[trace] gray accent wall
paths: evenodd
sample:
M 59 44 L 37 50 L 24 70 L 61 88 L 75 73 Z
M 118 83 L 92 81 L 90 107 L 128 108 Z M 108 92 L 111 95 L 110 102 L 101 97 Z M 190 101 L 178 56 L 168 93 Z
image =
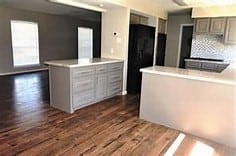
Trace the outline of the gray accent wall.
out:
M 77 58 L 78 54 L 78 34 L 77 30 L 78 26 L 87 27 L 93 28 L 94 33 L 93 40 L 94 44 L 93 46 L 94 56 L 98 58 L 101 54 L 101 15 L 97 16 L 100 18 L 96 21 L 87 20 L 80 20 L 80 17 L 76 17 L 59 15 L 54 15 L 35 12 L 27 11 L 4 7 L 0 7 L 0 74 L 30 70 L 39 69 L 44 67 L 44 61 L 58 59 L 73 59 Z M 40 66 L 13 68 L 13 59 L 11 37 L 11 32 L 10 21 L 12 20 L 20 20 L 37 22 L 39 27 L 39 48 L 40 62 Z
M 179 14 L 175 15 L 170 15 L 168 16 L 167 25 L 167 34 L 166 51 L 165 62 L 165 66 L 169 66 L 176 67 L 177 65 L 178 52 L 179 42 L 180 30 L 181 24 L 193 24 L 194 22 L 192 18 L 191 19 L 191 14 Z

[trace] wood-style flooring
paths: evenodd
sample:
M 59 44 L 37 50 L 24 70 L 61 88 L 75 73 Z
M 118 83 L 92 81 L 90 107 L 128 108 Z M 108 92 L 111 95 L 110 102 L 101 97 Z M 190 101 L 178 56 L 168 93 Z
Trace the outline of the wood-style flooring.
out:
M 17 155 L 23 155 L 27 156 L 36 155 L 42 156 L 49 155 L 63 155 L 67 156 L 82 155 L 88 155 L 95 156 L 100 155 L 113 156 L 150 156 L 164 155 L 167 151 L 170 152 L 170 148 L 181 132 L 155 124 L 138 119 L 139 107 L 139 95 L 118 96 L 77 111 L 73 114 L 68 114 L 53 108 L 49 106 L 49 98 L 48 75 L 47 71 L 34 73 L 11 76 L 4 76 L 0 77 L 0 156 Z M 217 156 L 221 155 L 230 156 L 236 155 L 235 150 L 224 146 L 189 135 L 186 136 L 173 153 L 178 156 L 199 156 L 210 155 L 210 153 Z

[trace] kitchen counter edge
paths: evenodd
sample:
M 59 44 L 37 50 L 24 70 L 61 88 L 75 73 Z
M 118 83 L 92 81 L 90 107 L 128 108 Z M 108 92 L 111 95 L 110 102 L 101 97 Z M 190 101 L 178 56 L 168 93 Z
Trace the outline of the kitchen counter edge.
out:
M 65 60 L 59 60 L 45 61 L 44 64 L 49 65 L 63 67 L 71 68 L 80 67 L 88 66 L 99 65 L 105 64 L 114 63 L 124 62 L 124 60 L 118 59 L 113 59 L 103 58 L 100 60 L 96 59 L 96 61 L 89 62 L 83 61 L 76 63 L 77 62 L 73 63 L 70 62 L 77 61 L 77 59 Z

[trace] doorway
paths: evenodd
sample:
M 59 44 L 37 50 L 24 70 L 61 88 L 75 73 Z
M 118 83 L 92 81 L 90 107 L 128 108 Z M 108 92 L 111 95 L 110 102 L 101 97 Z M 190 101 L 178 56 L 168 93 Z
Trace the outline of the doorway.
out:
M 183 25 L 181 26 L 180 37 L 179 51 L 178 60 L 178 67 L 181 68 L 185 68 L 185 59 L 190 58 L 191 54 L 191 50 L 193 34 L 193 25 Z

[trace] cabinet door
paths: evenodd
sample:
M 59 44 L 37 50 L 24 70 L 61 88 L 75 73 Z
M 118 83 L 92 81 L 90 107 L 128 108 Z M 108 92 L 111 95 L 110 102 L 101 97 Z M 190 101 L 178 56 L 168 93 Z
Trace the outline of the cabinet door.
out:
M 113 72 L 109 73 L 108 78 L 108 96 L 111 96 L 121 93 L 122 89 L 122 72 L 120 71 L 115 71 L 117 72 Z
M 225 26 L 225 20 L 226 22 L 225 18 L 212 18 L 211 21 L 210 33 L 217 34 L 224 34 Z
M 195 28 L 196 26 L 196 32 L 199 33 L 208 33 L 209 32 L 210 20 L 211 19 L 205 18 L 201 19 L 196 19 Z
M 218 65 L 216 63 L 212 63 L 204 62 L 202 64 L 202 69 L 203 71 L 216 72 L 218 71 Z
M 86 76 L 88 77 L 77 78 L 73 78 L 72 84 L 73 90 L 73 95 L 72 93 L 73 101 L 73 108 L 75 109 L 80 108 L 87 105 L 92 103 L 95 99 L 95 82 L 94 76 Z
M 228 18 L 227 23 L 225 37 L 225 43 L 230 44 L 236 44 L 236 17 L 232 18 Z
M 158 25 L 158 32 L 161 33 L 165 34 L 166 33 L 165 28 L 166 30 L 166 20 L 159 18 Z
M 100 99 L 104 99 L 107 95 L 107 75 L 105 74 L 103 75 L 99 75 L 97 76 L 96 89 L 96 100 Z

